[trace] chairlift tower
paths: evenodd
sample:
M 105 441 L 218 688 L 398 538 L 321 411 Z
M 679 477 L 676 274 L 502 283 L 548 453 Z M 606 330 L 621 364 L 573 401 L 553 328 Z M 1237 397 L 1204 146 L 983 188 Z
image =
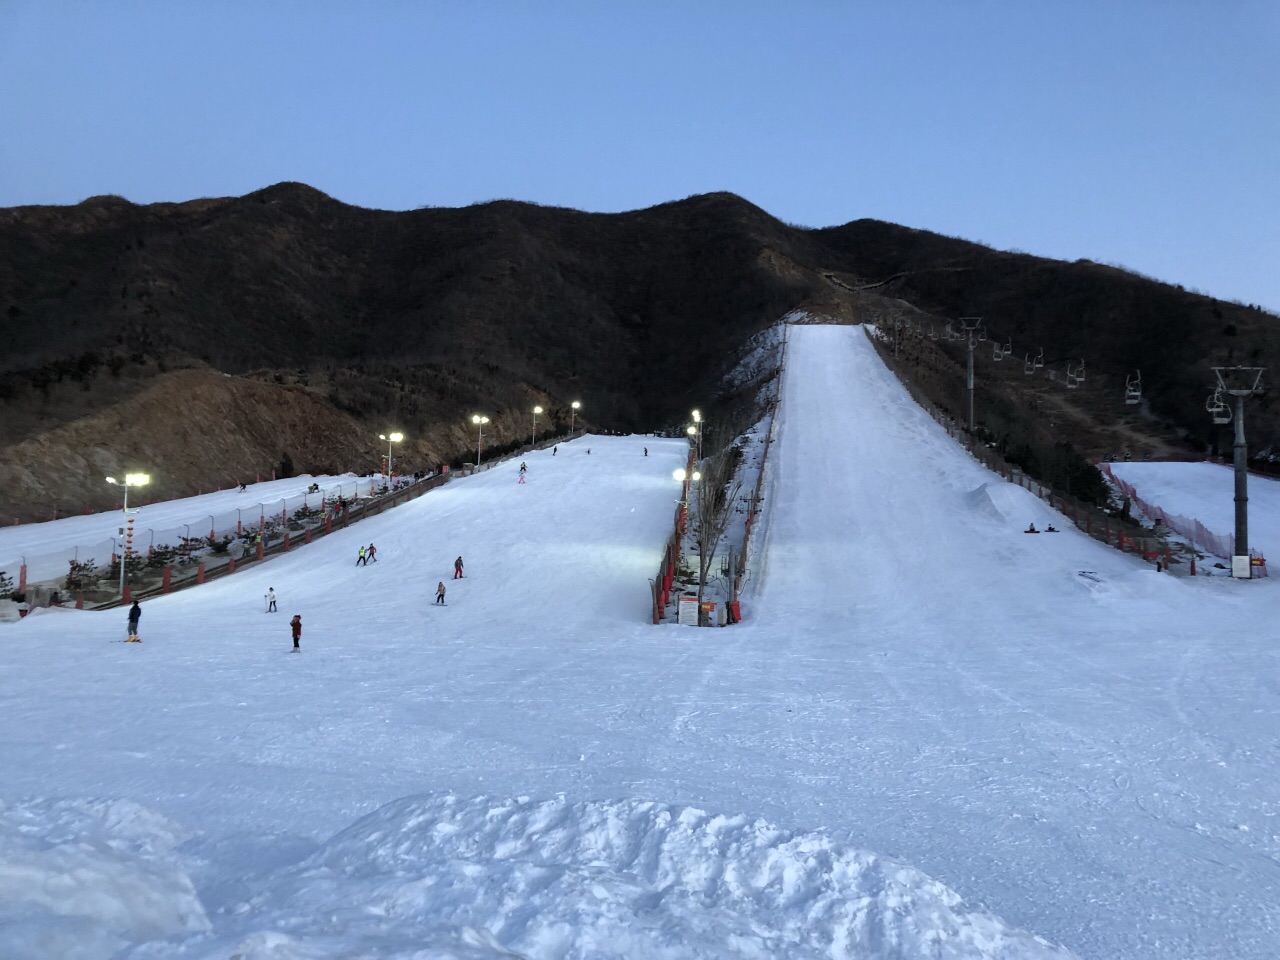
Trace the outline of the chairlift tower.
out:
M 1261 378 L 1265 367 L 1213 367 L 1220 391 L 1235 397 L 1234 422 L 1235 520 L 1235 547 L 1232 562 L 1232 577 L 1247 579 L 1251 577 L 1251 564 L 1248 540 L 1247 505 L 1247 449 L 1244 426 L 1244 403 L 1246 399 L 1259 394 Z
M 960 317 L 961 331 L 960 337 L 967 336 L 968 354 L 967 377 L 967 387 L 969 396 L 968 413 L 968 425 L 971 435 L 975 429 L 974 406 L 974 350 L 977 343 L 986 339 L 985 329 L 982 324 L 983 317 Z

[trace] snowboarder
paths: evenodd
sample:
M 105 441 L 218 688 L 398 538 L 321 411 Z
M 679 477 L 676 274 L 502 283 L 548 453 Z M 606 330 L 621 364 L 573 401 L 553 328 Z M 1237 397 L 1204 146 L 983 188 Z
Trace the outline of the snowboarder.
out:
M 455 559 L 454 570 L 454 579 L 463 578 L 463 558 L 459 556 Z
M 367 565 L 367 561 L 366 548 L 362 545 L 359 549 L 358 557 L 356 565 Z
M 302 624 L 300 615 L 295 614 L 290 622 L 293 642 L 293 652 L 298 652 L 300 649 L 300 639 L 302 631 Z
M 647 447 L 644 447 L 644 455 L 646 458 L 648 454 Z
M 553 447 L 553 456 L 555 456 L 558 449 L 558 447 L 554 446 Z
M 247 484 L 242 482 L 239 487 L 239 492 L 247 492 Z
M 1035 527 L 1034 523 L 1032 522 L 1024 533 L 1033 534 L 1040 533 Z
M 376 546 L 371 542 L 366 553 L 367 562 L 376 562 Z
M 590 448 L 587 448 L 586 453 L 588 455 L 590 455 L 591 451 Z
M 435 603 L 441 605 L 445 605 L 445 600 L 446 588 L 442 581 L 439 581 L 437 587 Z
M 1047 528 L 1046 532 L 1059 532 L 1051 523 Z
M 273 588 L 269 588 L 265 598 L 267 602 L 267 612 L 277 612 L 277 599 L 276 594 Z
M 139 642 L 139 623 L 142 612 L 138 601 L 134 601 L 128 613 L 128 635 L 127 640 L 130 642 Z

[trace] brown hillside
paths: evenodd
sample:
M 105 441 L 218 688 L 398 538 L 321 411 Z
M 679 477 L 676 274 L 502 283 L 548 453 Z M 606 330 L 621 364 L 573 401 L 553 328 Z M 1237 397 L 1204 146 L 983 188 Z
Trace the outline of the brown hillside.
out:
M 719 377 L 739 343 L 792 309 L 806 306 L 850 321 L 882 321 L 902 310 L 936 320 L 981 313 L 993 337 L 1013 339 L 1015 356 L 1043 347 L 1051 365 L 1082 356 L 1090 368 L 1086 387 L 1072 394 L 1018 377 L 991 377 L 989 388 L 1026 407 L 1036 392 L 1085 453 L 1104 453 L 1122 437 L 1153 451 L 1201 450 L 1215 439 L 1203 410 L 1210 361 L 1268 363 L 1280 345 L 1275 317 L 1088 262 L 1065 264 L 869 220 L 818 231 L 790 227 L 731 193 L 708 194 L 629 213 L 602 215 L 501 200 L 466 208 L 387 212 L 350 207 L 304 185 L 284 183 L 241 197 L 141 206 L 110 196 L 72 206 L 0 209 L 0 458 L 12 473 L 0 511 L 43 507 L 56 490 L 78 503 L 98 497 L 99 455 L 117 462 L 147 453 L 149 468 L 186 490 L 200 477 L 270 469 L 286 451 L 298 467 L 374 468 L 377 433 L 395 427 L 412 438 L 404 453 L 424 466 L 466 458 L 475 437 L 466 418 L 475 411 L 491 416 L 494 443 L 513 443 L 525 433 L 533 404 L 548 408 L 543 429 L 564 426 L 570 400 L 583 400 L 583 421 L 597 428 L 630 429 L 674 425 L 691 404 L 713 409 Z M 195 403 L 188 421 L 203 431 L 194 465 L 160 439 L 179 394 L 145 405 L 199 369 L 219 371 L 272 389 L 239 406 Z M 1250 414 L 1255 449 L 1280 440 L 1280 422 L 1265 399 Z M 1119 401 L 1126 373 L 1141 367 L 1149 404 L 1136 411 Z M 137 454 L 111 426 L 113 413 L 151 439 Z M 317 431 L 275 414 L 305 403 Z M 237 411 L 233 427 L 213 414 L 220 409 Z

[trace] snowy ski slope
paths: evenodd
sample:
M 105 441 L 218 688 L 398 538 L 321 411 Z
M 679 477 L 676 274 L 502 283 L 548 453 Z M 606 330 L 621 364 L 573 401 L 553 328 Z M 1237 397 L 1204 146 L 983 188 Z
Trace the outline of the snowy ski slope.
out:
M 743 625 L 719 631 L 647 626 L 648 584 L 671 521 L 683 442 L 591 436 L 530 457 L 527 484 L 505 463 L 239 575 L 144 604 L 143 645 L 121 644 L 122 614 L 50 610 L 0 632 L 0 956 L 126 957 L 620 957 L 1272 958 L 1280 938 L 1280 857 L 1276 582 L 1176 581 L 1077 533 L 1031 496 L 977 467 L 907 398 L 855 327 L 793 328 L 763 534 Z M 288 617 L 303 615 L 302 653 L 289 654 Z M 374 541 L 380 562 L 355 568 L 357 546 Z M 1020 533 L 1030 519 L 1064 532 L 1034 537 Z M 262 612 L 268 585 L 281 596 L 279 615 Z M 439 579 L 449 587 L 446 608 L 429 603 Z M 461 552 L 468 578 L 448 579 Z

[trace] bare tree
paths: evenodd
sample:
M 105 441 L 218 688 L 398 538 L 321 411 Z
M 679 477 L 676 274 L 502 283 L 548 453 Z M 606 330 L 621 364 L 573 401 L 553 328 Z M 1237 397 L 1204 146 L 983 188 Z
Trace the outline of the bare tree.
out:
M 699 555 L 698 604 L 700 625 L 702 625 L 702 603 L 708 573 L 718 545 L 723 536 L 731 515 L 731 508 L 741 490 L 741 482 L 734 479 L 736 460 L 730 453 L 733 448 L 723 449 L 706 459 L 701 464 L 701 480 L 697 483 L 695 499 L 697 514 L 692 524 Z

